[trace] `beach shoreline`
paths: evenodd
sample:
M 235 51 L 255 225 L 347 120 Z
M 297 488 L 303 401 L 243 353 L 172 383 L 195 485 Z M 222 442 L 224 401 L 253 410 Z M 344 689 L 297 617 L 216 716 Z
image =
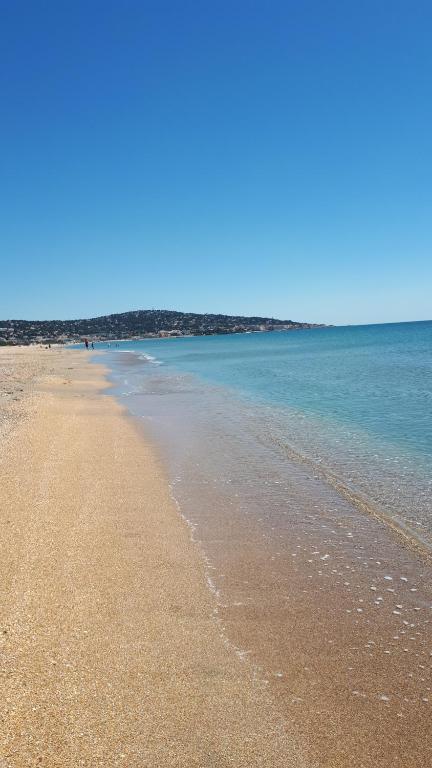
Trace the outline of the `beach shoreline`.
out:
M 417 766 L 431 757 L 427 739 L 430 689 L 430 583 L 428 567 L 386 527 L 366 514 L 358 518 L 343 501 L 339 518 L 328 516 L 335 503 L 334 488 L 318 512 L 314 512 L 313 487 L 318 483 L 300 466 L 292 479 L 291 517 L 279 527 L 277 507 L 268 507 L 269 519 L 259 520 L 236 509 L 231 489 L 223 499 L 206 483 L 200 485 L 195 468 L 188 478 L 186 497 L 178 497 L 166 455 L 146 421 L 130 413 L 115 387 L 104 356 L 72 348 L 28 348 L 0 349 L 0 448 L 2 541 L 0 583 L 3 696 L 0 708 L 5 736 L 0 753 L 0 768 L 72 766 L 194 766 L 201 768 L 292 765 L 322 768 Z M 176 440 L 172 409 L 167 411 L 170 441 Z M 207 447 L 210 465 L 220 444 Z M 294 515 L 296 503 L 308 514 Z
M 102 367 L 89 362 L 88 353 L 57 348 L 47 350 L 32 348 L 0 351 L 0 365 L 11 370 L 9 393 L 23 389 L 18 410 L 1 407 L 7 440 L 0 443 L 2 540 L 0 592 L 2 621 L 1 633 L 3 693 L 0 704 L 3 732 L 0 760 L 2 767 L 53 766 L 244 766 L 309 765 L 273 701 L 263 680 L 252 677 L 251 668 L 225 645 L 213 616 L 214 600 L 206 584 L 202 559 L 172 500 L 162 466 L 152 449 L 112 397 L 100 394 L 106 384 Z
M 155 361 L 117 352 L 106 357 L 117 398 L 129 408 L 146 438 L 156 444 L 168 471 L 174 495 L 206 557 L 211 584 L 218 601 L 218 617 L 227 638 L 265 678 L 286 722 L 294 723 L 311 757 L 322 767 L 388 768 L 395 765 L 414 767 L 432 760 L 428 736 L 430 731 L 431 565 L 421 552 L 385 522 L 363 510 L 310 465 L 273 450 L 273 445 L 255 439 L 266 428 L 266 416 L 251 405 L 246 407 L 227 392 L 174 369 Z

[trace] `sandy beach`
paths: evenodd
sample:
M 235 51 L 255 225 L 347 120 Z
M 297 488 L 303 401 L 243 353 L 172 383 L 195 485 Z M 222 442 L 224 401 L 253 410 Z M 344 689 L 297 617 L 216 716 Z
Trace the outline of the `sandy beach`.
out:
M 308 478 L 297 482 L 299 517 L 292 513 L 286 538 L 270 539 L 266 528 L 241 514 L 205 487 L 200 489 L 202 523 L 193 536 L 171 495 L 167 466 L 151 437 L 109 391 L 105 368 L 92 362 L 87 352 L 60 348 L 0 348 L 0 513 L 1 517 L 0 594 L 1 722 L 0 768 L 84 766 L 194 766 L 198 768 L 272 766 L 319 768 L 422 766 L 430 763 L 430 567 L 379 522 L 343 508 L 343 515 L 323 541 L 319 526 L 326 518 L 325 496 L 315 522 Z M 348 524 L 356 531 L 353 543 L 342 534 Z M 330 555 L 319 552 L 324 543 Z
M 292 731 L 279 714 L 264 681 L 253 677 L 252 670 L 223 640 L 214 617 L 214 600 L 207 586 L 202 558 L 171 498 L 163 469 L 151 448 L 112 397 L 104 396 L 104 368 L 89 363 L 86 353 L 56 348 L 50 350 L 35 348 L 0 349 L 1 388 L 0 497 L 1 530 L 0 587 L 1 617 L 1 767 L 154 766 L 307 766 Z

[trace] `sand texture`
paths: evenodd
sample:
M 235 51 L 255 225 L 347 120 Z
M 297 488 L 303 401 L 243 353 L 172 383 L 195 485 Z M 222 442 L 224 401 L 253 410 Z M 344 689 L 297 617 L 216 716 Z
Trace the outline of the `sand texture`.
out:
M 85 352 L 58 349 L 0 350 L 0 425 L 0 514 L 1 536 L 0 579 L 1 768 L 104 766 L 202 767 L 301 766 L 305 764 L 294 737 L 276 710 L 263 680 L 254 679 L 252 667 L 224 643 L 213 616 L 214 600 L 207 586 L 202 558 L 171 498 L 162 466 L 150 447 L 113 398 L 101 393 L 103 368 L 90 364 Z

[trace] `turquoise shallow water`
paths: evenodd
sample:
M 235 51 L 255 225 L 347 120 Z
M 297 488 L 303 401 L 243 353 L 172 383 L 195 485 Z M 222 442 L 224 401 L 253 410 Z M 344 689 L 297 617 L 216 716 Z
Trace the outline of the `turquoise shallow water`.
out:
M 239 430 L 247 426 L 251 440 L 273 444 L 275 451 L 293 453 L 313 463 L 329 478 L 359 493 L 386 513 L 403 521 L 422 535 L 432 533 L 431 500 L 432 484 L 432 322 L 395 324 L 321 329 L 296 332 L 283 332 L 122 342 L 119 348 L 111 349 L 110 361 L 121 378 L 125 357 L 120 364 L 119 351 L 132 351 L 142 363 L 129 372 L 127 382 L 132 382 L 135 394 L 157 382 L 165 382 L 165 407 L 169 398 L 186 388 L 195 387 L 195 404 L 188 416 L 189 424 L 202 410 L 208 414 L 208 431 L 212 431 L 210 400 L 218 394 L 221 400 L 213 416 L 228 418 L 230 409 L 236 412 Z M 223 442 L 223 436 L 218 428 L 219 439 Z

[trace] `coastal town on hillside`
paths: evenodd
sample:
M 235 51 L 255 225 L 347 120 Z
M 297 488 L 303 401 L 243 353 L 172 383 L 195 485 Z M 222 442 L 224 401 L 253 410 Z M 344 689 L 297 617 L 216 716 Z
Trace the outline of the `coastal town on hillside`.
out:
M 107 315 L 91 319 L 35 321 L 29 320 L 0 320 L 0 345 L 61 344 L 78 342 L 85 338 L 94 342 L 112 340 L 130 340 L 143 338 L 191 336 L 309 329 L 324 325 L 263 317 L 248 317 L 217 314 L 201 314 L 152 309 Z

